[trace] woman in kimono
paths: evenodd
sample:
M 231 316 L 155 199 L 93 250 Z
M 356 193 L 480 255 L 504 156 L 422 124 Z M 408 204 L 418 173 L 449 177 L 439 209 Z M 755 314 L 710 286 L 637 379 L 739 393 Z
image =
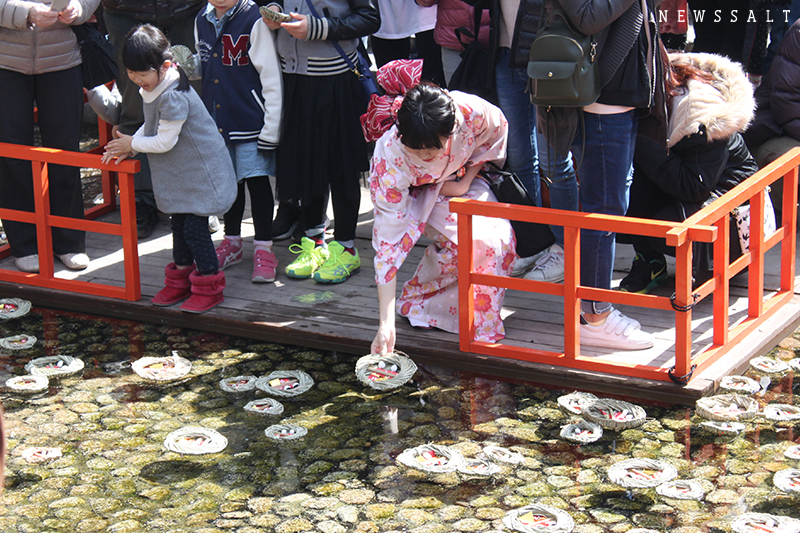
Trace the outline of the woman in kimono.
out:
M 395 310 L 415 327 L 440 329 L 458 333 L 457 244 L 457 216 L 449 210 L 449 198 L 459 197 L 496 202 L 487 182 L 477 176 L 484 163 L 491 161 L 502 167 L 506 155 L 507 121 L 499 109 L 479 97 L 459 92 L 449 93 L 433 84 L 420 83 L 421 60 L 396 60 L 378 70 L 377 78 L 388 94 L 383 97 L 373 96 L 368 112 L 362 118 L 366 139 L 377 140 L 371 166 L 370 186 L 375 212 L 373 231 L 374 260 L 380 310 L 380 326 L 372 345 L 372 353 L 391 353 L 395 345 Z M 474 268 L 477 272 L 509 276 L 515 259 L 515 243 L 510 223 L 505 219 L 476 217 L 473 226 Z M 494 342 L 504 338 L 504 327 L 500 314 L 505 290 L 493 287 L 475 286 L 476 341 Z M 395 305 L 396 274 L 413 246 L 423 234 L 433 240 L 411 280 L 407 281 Z

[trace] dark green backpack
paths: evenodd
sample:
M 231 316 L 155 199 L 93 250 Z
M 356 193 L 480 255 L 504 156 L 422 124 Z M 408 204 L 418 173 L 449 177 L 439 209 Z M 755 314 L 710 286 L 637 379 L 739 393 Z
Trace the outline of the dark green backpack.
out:
M 539 31 L 531 47 L 527 72 L 529 78 L 528 87 L 532 103 L 541 106 L 572 107 L 581 107 L 594 103 L 599 96 L 601 89 L 599 70 L 596 59 L 596 41 L 594 37 L 585 35 L 574 28 L 563 10 L 555 10 L 545 19 L 543 10 Z

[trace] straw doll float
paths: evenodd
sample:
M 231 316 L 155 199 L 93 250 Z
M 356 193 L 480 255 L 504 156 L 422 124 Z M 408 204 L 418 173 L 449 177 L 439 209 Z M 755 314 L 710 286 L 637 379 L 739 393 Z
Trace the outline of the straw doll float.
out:
M 62 452 L 60 448 L 50 447 L 35 447 L 31 448 L 27 448 L 21 452 L 21 456 L 29 463 L 44 463 L 62 457 Z
M 772 373 L 781 373 L 790 369 L 790 365 L 781 360 L 762 356 L 751 359 L 750 364 L 754 369 L 760 372 L 769 374 Z
M 399 387 L 408 382 L 417 370 L 416 364 L 402 352 L 380 355 L 374 354 L 361 357 L 356 363 L 355 373 L 359 380 L 365 385 L 378 390 L 387 390 Z
M 172 432 L 168 434 L 165 440 L 164 445 L 168 450 L 182 454 L 188 454 L 195 455 L 215 453 L 222 451 L 227 445 L 228 441 L 224 436 L 212 429 L 200 427 L 187 427 Z
M 566 412 L 572 414 L 581 415 L 583 409 L 598 399 L 595 395 L 585 392 L 576 391 L 559 397 L 557 400 L 560 408 Z
M 647 459 L 628 459 L 616 463 L 609 468 L 607 473 L 610 480 L 614 483 L 623 487 L 630 488 L 646 488 L 655 487 L 672 480 L 677 477 L 677 469 L 673 466 L 662 461 Z
M 314 382 L 310 375 L 302 371 L 284 370 L 272 372 L 266 376 L 256 379 L 255 386 L 259 389 L 271 395 L 283 397 L 292 397 L 297 396 L 307 391 L 313 386 Z
M 397 458 L 397 462 L 405 466 L 431 473 L 449 473 L 455 471 L 466 461 L 460 452 L 446 446 L 432 445 L 423 445 L 404 450 Z
M 37 358 L 32 360 L 25 366 L 25 370 L 31 374 L 44 376 L 51 379 L 71 376 L 80 373 L 84 367 L 84 363 L 79 359 L 70 356 L 58 355 L 56 356 L 49 356 Z
M 773 477 L 773 484 L 781 490 L 785 492 L 796 492 L 800 493 L 800 469 L 793 469 L 785 469 L 775 473 Z
M 721 421 L 713 420 L 702 422 L 700 425 L 702 428 L 712 433 L 719 435 L 735 435 L 746 429 L 745 425 L 739 422 L 731 421 Z
M 582 409 L 581 413 L 584 418 L 589 421 L 599 425 L 605 429 L 615 430 L 626 429 L 636 427 L 641 425 L 645 422 L 646 416 L 645 410 L 641 407 L 628 402 L 610 399 L 598 399 Z
M 234 392 L 234 393 L 250 391 L 256 388 L 257 376 L 236 376 L 220 380 L 219 384 L 221 389 L 227 392 Z
M 265 430 L 265 435 L 270 438 L 277 441 L 286 441 L 299 439 L 306 435 L 309 430 L 305 427 L 293 424 L 277 424 L 269 427 Z
M 770 404 L 764 407 L 763 415 L 770 420 L 782 422 L 800 420 L 800 407 L 787 404 Z
M 668 498 L 688 500 L 701 500 L 706 492 L 703 487 L 699 482 L 692 480 L 674 480 L 663 484 L 656 486 L 656 492 L 661 495 Z
M 192 363 L 188 360 L 179 356 L 174 350 L 172 355 L 167 357 L 143 357 L 132 363 L 131 367 L 134 372 L 141 377 L 147 380 L 162 383 L 169 383 L 177 381 L 183 378 L 191 371 Z
M 800 533 L 800 521 L 789 517 L 779 516 L 763 513 L 744 513 L 735 519 L 731 525 L 732 530 L 737 533 Z
M 29 374 L 27 375 L 13 377 L 4 382 L 7 388 L 15 392 L 22 394 L 33 394 L 45 391 L 49 388 L 49 380 L 46 376 Z
M 700 416 L 709 420 L 724 421 L 737 421 L 750 419 L 756 416 L 758 409 L 758 403 L 753 399 L 747 396 L 731 394 L 721 395 L 701 398 L 696 401 L 696 413 Z
M 732 375 L 723 377 L 720 381 L 720 388 L 733 393 L 749 394 L 753 394 L 761 390 L 761 386 L 757 381 L 745 376 L 740 376 Z
M 570 533 L 574 527 L 574 522 L 570 515 L 559 509 L 545 505 L 533 504 L 508 512 L 503 520 L 503 524 L 506 528 L 524 533 Z
M 31 303 L 25 300 L 14 298 L 8 299 L 0 299 L 0 321 L 8 320 L 26 315 L 31 310 Z
M 785 457 L 792 459 L 800 460 L 800 445 L 795 445 L 786 449 L 784 453 Z
M 592 422 L 585 420 L 581 420 L 576 423 L 565 425 L 562 429 L 560 433 L 561 438 L 582 444 L 587 444 L 599 440 L 603 434 L 603 430 L 601 426 Z
M 457 466 L 457 471 L 461 474 L 467 477 L 490 477 L 502 471 L 498 465 L 486 460 L 480 459 L 466 459 L 463 463 Z
M 484 456 L 496 463 L 514 466 L 520 464 L 524 461 L 523 455 L 517 452 L 514 452 L 506 448 L 494 445 L 486 445 L 482 451 Z
M 35 344 L 37 340 L 36 336 L 22 334 L 0 339 L 0 347 L 11 350 L 20 350 L 32 348 Z
M 272 398 L 262 398 L 264 399 L 259 399 L 248 402 L 244 407 L 246 411 L 264 416 L 271 415 L 280 415 L 284 410 L 284 405 Z

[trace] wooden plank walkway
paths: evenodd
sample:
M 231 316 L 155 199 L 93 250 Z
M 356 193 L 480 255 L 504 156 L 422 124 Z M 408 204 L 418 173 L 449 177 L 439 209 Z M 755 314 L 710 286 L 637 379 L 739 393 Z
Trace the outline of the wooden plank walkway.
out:
M 276 243 L 274 249 L 281 265 L 275 284 L 251 284 L 252 222 L 247 217 L 242 229 L 245 240 L 245 261 L 226 270 L 225 302 L 207 314 L 189 315 L 174 308 L 156 308 L 148 300 L 162 287 L 164 265 L 171 261 L 171 238 L 167 216 L 163 216 L 153 235 L 139 244 L 143 299 L 135 303 L 0 283 L 0 296 L 29 298 L 35 305 L 141 321 L 160 323 L 348 353 L 367 354 L 379 321 L 370 236 L 372 216 L 368 191 L 364 191 L 356 246 L 362 258 L 362 270 L 343 285 L 322 285 L 309 280 L 292 280 L 281 273 L 294 256 L 289 250 L 290 240 Z M 454 367 L 470 372 L 533 381 L 545 386 L 591 390 L 607 395 L 628 396 L 668 403 L 691 403 L 697 398 L 712 393 L 720 377 L 743 369 L 751 357 L 767 352 L 800 323 L 800 295 L 764 327 L 684 388 L 674 384 L 464 353 L 458 350 L 458 336 L 441 331 L 412 329 L 406 320 L 398 317 L 397 347 L 422 363 Z M 562 298 L 508 290 L 503 311 L 507 335 L 504 343 L 553 351 L 563 350 L 563 305 Z M 646 351 L 616 352 L 603 349 L 583 349 L 583 354 L 606 360 L 671 367 L 674 353 L 674 314 L 663 311 L 620 307 L 622 311 L 636 317 L 646 331 L 657 332 L 657 346 Z M 121 240 L 111 235 L 87 234 L 87 252 L 93 261 L 88 270 L 78 273 L 60 270 L 56 276 L 121 285 L 123 277 Z M 694 350 L 699 350 L 710 343 L 711 298 L 696 306 L 693 314 Z M 746 318 L 746 274 L 735 278 L 731 292 L 731 324 Z M 615 284 L 626 274 L 634 255 L 630 245 L 617 245 Z M 400 282 L 410 279 L 427 243 L 416 246 L 399 273 Z M 765 286 L 767 291 L 777 289 L 778 248 L 769 253 Z M 665 295 L 672 294 L 672 283 L 658 289 Z M 0 268 L 14 268 L 10 258 L 0 262 Z M 223 230 L 213 235 L 216 244 L 223 238 Z M 105 220 L 118 221 L 118 213 L 111 213 Z M 674 275 L 674 261 L 669 260 L 670 273 Z

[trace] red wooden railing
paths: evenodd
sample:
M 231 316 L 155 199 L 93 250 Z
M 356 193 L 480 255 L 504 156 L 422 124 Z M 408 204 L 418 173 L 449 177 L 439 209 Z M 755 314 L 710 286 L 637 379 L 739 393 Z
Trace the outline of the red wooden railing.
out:
M 688 380 L 711 365 L 788 303 L 794 296 L 798 171 L 800 148 L 795 148 L 769 165 L 713 203 L 681 223 L 573 212 L 460 199 L 450 200 L 450 209 L 458 214 L 459 264 L 459 343 L 462 351 L 581 369 L 665 381 L 674 378 Z M 673 298 L 600 289 L 580 285 L 580 229 L 588 229 L 666 238 L 667 244 L 676 248 L 675 294 Z M 601 360 L 581 355 L 579 332 L 580 298 L 669 311 L 675 313 L 675 363 L 672 369 L 640 364 Z M 565 278 L 563 284 L 558 284 L 475 273 L 472 262 L 472 216 L 496 217 L 564 226 Z M 473 285 L 481 285 L 561 296 L 564 307 L 564 352 L 553 352 L 531 348 L 475 341 Z M 729 259 L 729 218 L 731 210 L 749 200 L 751 205 L 750 251 L 731 263 Z M 713 342 L 692 356 L 692 306 L 709 295 L 713 296 Z M 748 267 L 748 317 L 734 326 L 729 326 L 730 279 Z M 782 224 L 774 234 L 765 236 L 763 220 L 765 188 L 783 177 Z M 714 266 L 713 278 L 692 291 L 692 242 L 713 242 Z M 770 296 L 764 298 L 764 253 L 781 243 L 780 289 Z
M 32 161 L 35 212 L 28 212 L 10 209 L 0 209 L 0 219 L 11 220 L 36 224 L 38 250 L 53 250 L 51 227 L 61 227 L 120 236 L 123 244 L 125 285 L 120 287 L 93 282 L 56 278 L 54 274 L 54 259 L 52 253 L 39 253 L 40 272 L 36 274 L 19 272 L 11 269 L 0 268 L 0 281 L 13 282 L 21 284 L 134 301 L 141 297 L 137 241 L 133 174 L 139 171 L 140 163 L 136 160 L 125 160 L 118 165 L 114 163 L 102 164 L 100 155 L 93 153 L 78 153 L 53 149 L 0 143 L 0 157 Z M 88 221 L 52 215 L 50 209 L 48 164 L 53 164 L 100 169 L 104 174 L 104 204 L 87 211 Z M 114 208 L 116 196 L 113 183 L 116 174 L 120 193 L 120 224 L 95 221 L 91 219 Z M 8 244 L 0 248 L 0 258 L 9 255 Z

